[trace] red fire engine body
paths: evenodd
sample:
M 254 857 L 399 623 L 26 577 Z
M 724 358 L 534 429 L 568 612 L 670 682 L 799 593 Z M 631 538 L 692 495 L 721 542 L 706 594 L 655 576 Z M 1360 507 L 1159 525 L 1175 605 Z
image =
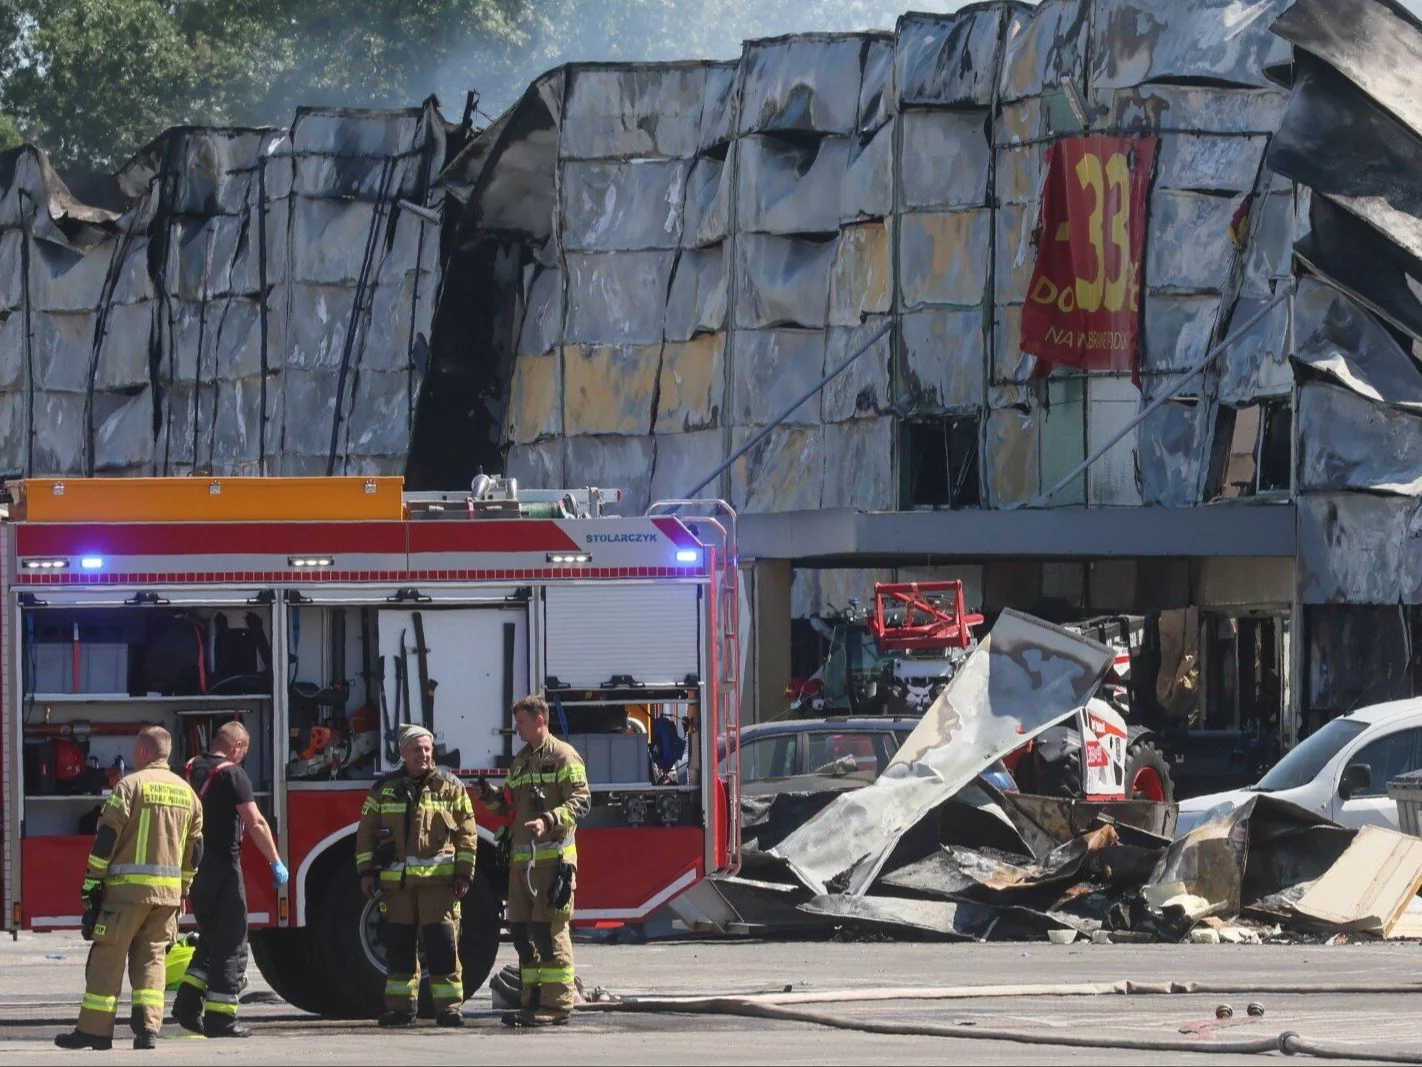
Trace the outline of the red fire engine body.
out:
M 3 680 L 3 892 L 8 930 L 75 929 L 80 922 L 79 888 L 97 809 L 143 723 L 165 724 L 175 738 L 174 766 L 203 749 L 217 725 L 238 717 L 254 736 L 246 766 L 292 879 L 279 891 L 254 847 L 244 851 L 254 957 L 273 987 L 298 1007 L 331 1015 L 378 1013 L 384 966 L 373 909 L 359 894 L 352 849 L 359 808 L 373 780 L 399 765 L 393 735 L 405 720 L 432 726 L 442 762 L 467 782 L 482 774 L 497 786 L 519 745 L 508 717 L 509 703 L 528 692 L 543 694 L 554 708 L 553 730 L 584 751 L 595 805 L 579 831 L 578 925 L 640 922 L 707 876 L 738 865 L 739 827 L 735 762 L 740 664 L 734 514 L 720 503 L 674 502 L 632 519 L 601 514 L 615 490 L 519 493 L 515 484 L 482 478 L 465 494 L 405 494 L 399 478 L 330 478 L 34 479 L 9 486 L 9 521 L 0 522 L 0 560 L 4 581 L 0 675 Z M 465 907 L 461 949 L 471 993 L 489 973 L 498 943 L 503 884 L 493 843 L 499 823 L 476 803 L 481 841 L 475 890 Z M 734 757 L 718 769 L 717 740 Z

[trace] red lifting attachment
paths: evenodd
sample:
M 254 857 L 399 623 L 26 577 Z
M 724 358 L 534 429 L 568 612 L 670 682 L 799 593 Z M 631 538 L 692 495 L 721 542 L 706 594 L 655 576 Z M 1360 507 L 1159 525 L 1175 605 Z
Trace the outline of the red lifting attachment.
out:
M 869 627 L 882 651 L 969 649 L 973 642 L 972 627 L 984 623 L 983 615 L 966 613 L 963 585 L 959 579 L 928 582 L 875 583 L 875 611 Z M 901 611 L 902 619 L 890 620 L 887 616 L 891 610 L 896 616 Z

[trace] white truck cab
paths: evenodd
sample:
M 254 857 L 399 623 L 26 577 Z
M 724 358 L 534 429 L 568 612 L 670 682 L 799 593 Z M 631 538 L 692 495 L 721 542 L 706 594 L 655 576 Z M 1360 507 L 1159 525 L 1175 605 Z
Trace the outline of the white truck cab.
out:
M 1253 786 L 1184 800 L 1180 804 L 1177 837 L 1239 805 L 1257 793 L 1267 793 L 1356 829 L 1370 824 L 1398 830 L 1396 803 L 1387 796 L 1388 780 L 1422 767 L 1422 697 L 1364 707 L 1327 723 L 1296 746 Z

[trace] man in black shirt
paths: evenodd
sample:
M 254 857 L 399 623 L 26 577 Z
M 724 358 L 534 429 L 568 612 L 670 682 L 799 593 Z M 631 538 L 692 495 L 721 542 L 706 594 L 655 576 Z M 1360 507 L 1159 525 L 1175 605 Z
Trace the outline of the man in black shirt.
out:
M 206 847 L 188 898 L 200 932 L 199 942 L 172 1007 L 173 1019 L 186 1029 L 213 1037 L 248 1037 L 251 1031 L 237 1024 L 238 995 L 245 979 L 248 956 L 247 904 L 241 864 L 242 833 L 247 831 L 269 862 L 278 888 L 288 881 L 288 872 L 280 859 L 270 827 L 255 803 L 251 781 L 241 765 L 250 747 L 250 734 L 235 720 L 218 729 L 210 752 L 193 758 L 186 767 L 189 781 L 203 802 Z

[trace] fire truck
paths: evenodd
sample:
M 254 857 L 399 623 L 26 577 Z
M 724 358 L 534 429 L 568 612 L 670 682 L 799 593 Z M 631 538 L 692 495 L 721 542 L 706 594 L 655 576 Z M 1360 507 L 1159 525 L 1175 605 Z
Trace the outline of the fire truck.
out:
M 515 481 L 481 476 L 463 493 L 405 493 L 402 479 L 389 477 L 29 479 L 4 486 L 0 544 L 4 602 L 0 617 L 0 780 L 4 915 L 10 932 L 72 930 L 80 926 L 79 886 L 100 806 L 125 768 L 133 737 L 145 724 L 162 724 L 174 737 L 173 767 L 202 751 L 223 722 L 242 721 L 254 739 L 245 765 L 292 876 L 281 890 L 253 848 L 244 851 L 253 957 L 273 989 L 296 1007 L 327 1016 L 368 1017 L 381 1011 L 384 963 L 375 907 L 360 894 L 352 850 L 359 808 L 374 779 L 398 767 L 397 729 L 410 721 L 434 730 L 438 762 L 463 779 L 500 785 L 517 747 L 508 708 L 526 692 L 543 695 L 553 710 L 552 730 L 583 753 L 595 802 L 580 830 L 577 924 L 607 926 L 640 921 L 713 873 L 736 871 L 740 851 L 736 760 L 718 767 L 716 752 L 737 752 L 740 606 L 734 512 L 720 501 L 666 501 L 640 517 L 614 517 L 617 490 L 520 491 Z M 495 819 L 476 803 L 480 838 L 475 885 L 464 906 L 460 946 L 466 990 L 477 990 L 491 970 L 500 940 L 503 888 Z

